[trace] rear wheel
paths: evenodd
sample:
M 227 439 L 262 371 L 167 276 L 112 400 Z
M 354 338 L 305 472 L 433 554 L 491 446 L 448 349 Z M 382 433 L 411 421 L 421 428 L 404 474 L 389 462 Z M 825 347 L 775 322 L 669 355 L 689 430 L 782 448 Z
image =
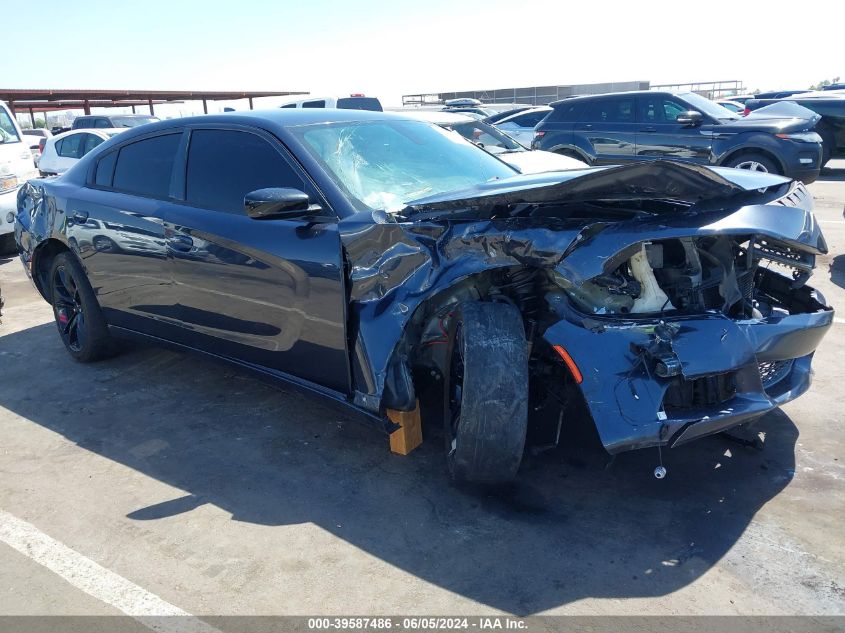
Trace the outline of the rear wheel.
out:
M 762 154 L 756 153 L 746 153 L 735 157 L 726 162 L 724 166 L 766 173 L 781 174 L 781 169 L 772 159 Z
M 506 303 L 468 302 L 456 306 L 450 320 L 444 390 L 444 426 L 448 469 L 453 480 L 484 483 L 498 483 L 512 480 L 516 476 L 522 457 L 526 438 L 528 407 L 528 369 L 527 344 L 521 315 L 514 306 Z
M 53 261 L 49 275 L 51 296 L 54 314 L 60 336 L 67 350 L 74 359 L 80 362 L 92 362 L 109 356 L 113 350 L 113 342 L 107 328 L 106 323 L 84 271 L 73 255 L 67 252 L 58 254 Z

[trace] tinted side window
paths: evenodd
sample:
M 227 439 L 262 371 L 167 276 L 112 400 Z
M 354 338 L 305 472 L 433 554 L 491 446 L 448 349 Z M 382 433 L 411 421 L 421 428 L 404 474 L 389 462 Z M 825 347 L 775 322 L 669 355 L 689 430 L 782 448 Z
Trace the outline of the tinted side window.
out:
M 346 98 L 339 98 L 337 101 L 337 108 L 342 109 L 352 109 L 374 111 L 383 111 L 380 101 L 376 98 L 372 97 L 348 97 Z
M 81 153 L 83 137 L 88 135 L 82 134 L 74 134 L 64 138 L 56 145 L 57 153 L 60 157 L 64 157 L 78 159 L 83 155 Z
M 101 137 L 91 134 L 83 134 L 84 139 L 82 146 L 81 156 L 83 156 L 92 150 L 104 141 Z
M 74 120 L 73 125 L 74 128 L 84 128 L 91 127 L 91 119 L 88 117 L 79 117 Z
M 537 112 L 529 113 L 515 117 L 511 121 L 522 127 L 529 127 L 533 128 L 535 126 L 549 114 L 549 111 L 541 111 Z
M 609 98 L 594 101 L 588 104 L 583 115 L 581 117 L 581 121 L 599 123 L 630 123 L 634 122 L 634 107 L 632 98 Z
M 188 154 L 186 198 L 189 203 L 197 207 L 233 213 L 243 213 L 245 195 L 254 190 L 271 187 L 288 187 L 303 190 L 306 185 L 282 156 L 265 140 L 248 132 L 217 130 L 198 130 L 192 132 Z
M 640 98 L 640 120 L 644 122 L 655 123 L 674 123 L 678 115 L 690 109 L 680 102 L 660 96 L 653 97 L 649 96 Z
M 304 102 L 302 105 L 303 108 L 325 108 L 326 106 L 325 100 L 317 100 L 313 101 Z
M 182 134 L 171 134 L 146 139 L 124 146 L 120 149 L 114 172 L 113 187 L 121 191 L 159 198 L 168 198 L 174 160 Z
M 95 120 L 94 127 L 97 128 L 111 128 L 112 126 L 111 122 L 107 119 L 103 118 L 99 118 Z
M 97 164 L 95 176 L 95 184 L 99 186 L 110 187 L 112 186 L 112 179 L 116 162 L 118 151 L 111 151 L 100 158 Z
M 577 121 L 583 109 L 584 103 L 579 101 L 568 103 L 563 103 L 554 107 L 553 111 L 548 116 L 546 120 L 550 121 L 565 122 L 573 122 Z
M 664 99 L 663 102 L 663 108 L 665 120 L 671 122 L 676 122 L 678 115 L 679 115 L 689 110 L 689 107 L 674 100 Z

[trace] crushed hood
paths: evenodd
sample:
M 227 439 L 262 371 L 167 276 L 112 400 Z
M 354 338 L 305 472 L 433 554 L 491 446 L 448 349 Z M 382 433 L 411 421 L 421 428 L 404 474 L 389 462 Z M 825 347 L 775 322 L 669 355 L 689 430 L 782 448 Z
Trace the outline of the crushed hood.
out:
M 477 212 L 479 217 L 496 217 L 504 214 L 503 209 L 517 205 L 613 201 L 667 200 L 694 204 L 706 200 L 727 199 L 738 194 L 787 183 L 789 179 L 774 175 L 738 170 L 715 169 L 699 165 L 659 160 L 614 167 L 603 167 L 529 176 L 522 176 L 484 183 L 471 188 L 449 192 L 416 200 L 405 208 L 399 215 L 407 219 L 423 216 L 434 216 L 471 211 Z

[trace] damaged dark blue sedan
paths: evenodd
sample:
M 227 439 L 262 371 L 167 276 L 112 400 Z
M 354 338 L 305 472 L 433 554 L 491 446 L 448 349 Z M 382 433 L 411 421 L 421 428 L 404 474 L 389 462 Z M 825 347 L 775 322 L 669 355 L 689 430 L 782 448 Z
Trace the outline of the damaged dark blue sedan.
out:
M 113 353 L 115 338 L 131 336 L 205 353 L 342 403 L 389 433 L 401 433 L 422 399 L 442 413 L 448 468 L 454 479 L 491 482 L 513 479 L 528 443 L 554 443 L 567 435 L 569 402 L 584 403 L 608 452 L 672 446 L 745 423 L 802 394 L 810 386 L 812 354 L 834 319 L 823 297 L 806 283 L 825 244 L 804 185 L 779 176 L 662 161 L 524 176 L 454 133 L 396 115 L 355 111 L 278 111 L 198 117 L 157 123 L 130 130 L 101 145 L 60 178 L 30 181 L 19 193 L 16 232 L 21 258 L 42 296 L 52 304 L 60 336 L 73 359 L 88 363 Z

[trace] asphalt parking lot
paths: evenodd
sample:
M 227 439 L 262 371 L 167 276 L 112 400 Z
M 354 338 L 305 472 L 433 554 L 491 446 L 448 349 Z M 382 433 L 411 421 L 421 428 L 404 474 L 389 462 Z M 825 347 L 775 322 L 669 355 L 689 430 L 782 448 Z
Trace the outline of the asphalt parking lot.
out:
M 390 454 L 384 437 L 294 393 L 265 386 L 237 370 L 169 351 L 134 346 L 117 358 L 94 365 L 75 365 L 60 344 L 49 307 L 30 285 L 17 258 L 0 262 L 0 283 L 6 302 L 0 341 L 0 614 L 115 614 L 137 606 L 135 599 L 192 614 L 668 614 L 845 614 L 845 399 L 845 311 L 817 352 L 812 391 L 758 423 L 766 438 L 762 451 L 715 436 L 663 453 L 669 477 L 655 481 L 656 451 L 628 452 L 606 469 L 567 446 L 529 460 L 516 485 L 504 490 L 457 489 L 447 482 L 440 442 L 432 440 L 406 458 Z M 845 159 L 837 159 L 810 188 L 830 248 L 811 281 L 835 307 L 845 306 Z M 15 547 L 35 539 L 40 547 Z

